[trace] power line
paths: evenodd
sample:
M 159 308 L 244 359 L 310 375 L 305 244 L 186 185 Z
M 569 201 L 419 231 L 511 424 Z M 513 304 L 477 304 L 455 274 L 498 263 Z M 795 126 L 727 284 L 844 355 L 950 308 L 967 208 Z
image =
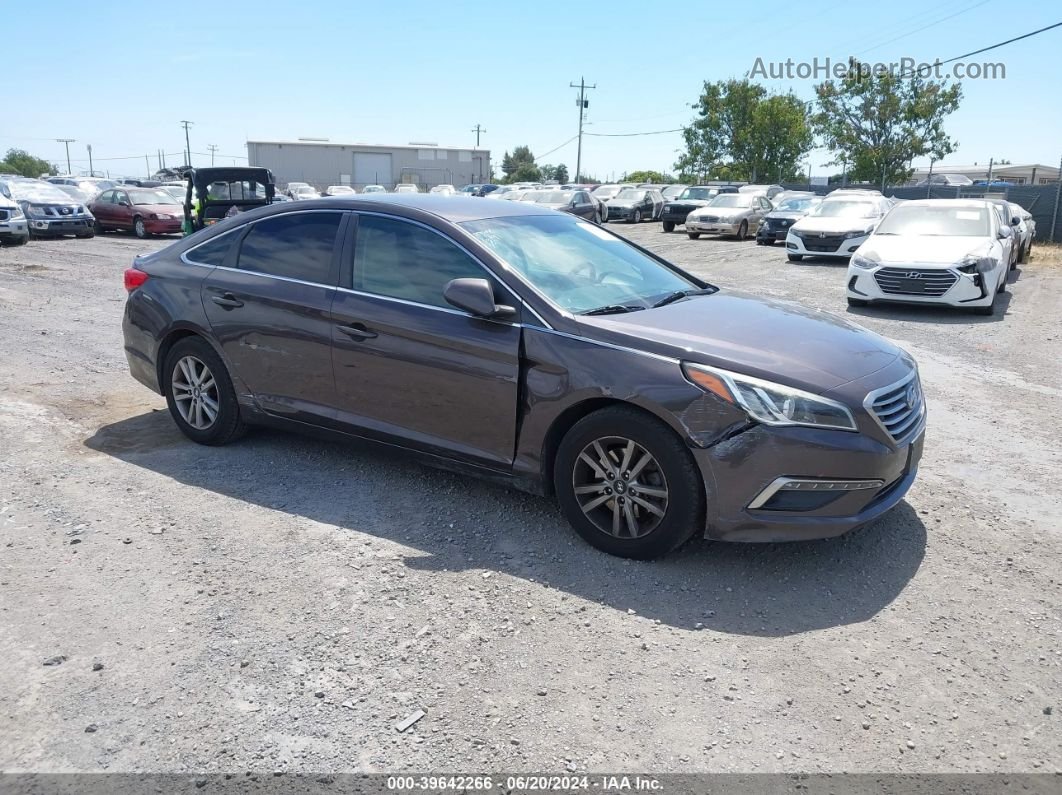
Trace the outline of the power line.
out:
M 958 56 L 943 61 L 937 60 L 933 65 L 938 66 L 950 63 L 976 55 L 999 48 L 1004 46 L 1039 34 L 1055 28 L 1062 27 L 1062 22 L 1058 22 L 1035 31 L 1016 37 Z M 911 72 L 912 75 L 917 72 Z
M 856 57 L 934 26 L 941 22 L 985 4 L 989 0 L 982 1 L 952 13 L 954 5 L 950 8 L 934 7 L 903 20 L 897 25 L 889 26 L 878 31 L 884 35 L 875 37 L 866 43 L 870 45 L 866 50 L 856 53 Z M 915 27 L 908 27 L 908 23 L 916 23 Z M 946 16 L 936 18 L 943 11 Z
M 536 157 L 535 160 L 540 160 L 545 157 L 553 153 L 566 146 L 576 139 L 578 135 L 573 136 L 566 141 L 560 145 Z
M 584 133 L 588 136 L 603 137 L 629 137 L 655 135 L 678 132 L 682 132 L 683 128 L 677 128 L 675 129 L 656 131 L 629 133 L 614 134 L 602 133 Z

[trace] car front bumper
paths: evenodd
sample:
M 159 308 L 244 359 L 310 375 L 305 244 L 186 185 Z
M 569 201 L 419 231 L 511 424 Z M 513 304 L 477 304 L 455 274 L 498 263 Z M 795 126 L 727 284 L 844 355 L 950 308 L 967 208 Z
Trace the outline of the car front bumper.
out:
M 783 228 L 779 229 L 771 228 L 761 225 L 757 231 L 756 238 L 759 241 L 781 242 L 786 240 L 788 233 L 788 228 Z
M 732 222 L 726 221 L 709 222 L 703 221 L 695 217 L 688 217 L 685 223 L 686 231 L 691 232 L 711 234 L 735 235 L 739 232 L 741 221 Z
M 18 220 L 11 220 L 11 219 L 0 221 L 0 238 L 26 237 L 29 233 L 28 222 L 23 217 Z
M 35 234 L 50 235 L 83 234 L 93 231 L 93 218 L 85 216 L 56 218 L 52 217 L 43 218 L 33 217 L 26 217 L 31 232 Z
M 707 509 L 705 536 L 711 539 L 744 542 L 774 542 L 835 537 L 873 521 L 899 503 L 914 482 L 922 455 L 926 421 L 925 400 L 910 359 L 903 355 L 885 368 L 824 393 L 824 397 L 841 400 L 852 409 L 859 431 L 847 431 L 813 427 L 752 425 L 743 431 L 708 447 L 689 446 L 704 479 Z M 886 420 L 900 431 L 895 440 L 872 409 L 876 404 Z M 908 398 L 906 415 L 900 416 L 893 411 L 901 395 Z
M 145 219 L 144 223 L 146 231 L 152 234 L 167 234 L 181 232 L 183 221 L 181 217 L 171 219 Z
M 966 274 L 953 269 L 910 263 L 883 263 L 874 268 L 864 269 L 849 265 L 846 277 L 846 295 L 850 298 L 870 302 L 946 305 L 956 307 L 976 307 L 991 305 L 1000 278 L 1006 278 L 1006 266 L 998 264 L 984 273 Z
M 803 239 L 789 231 L 785 238 L 787 254 L 792 254 L 813 257 L 825 257 L 848 258 L 867 240 L 870 234 L 852 238 L 844 238 L 838 235 L 811 236 Z

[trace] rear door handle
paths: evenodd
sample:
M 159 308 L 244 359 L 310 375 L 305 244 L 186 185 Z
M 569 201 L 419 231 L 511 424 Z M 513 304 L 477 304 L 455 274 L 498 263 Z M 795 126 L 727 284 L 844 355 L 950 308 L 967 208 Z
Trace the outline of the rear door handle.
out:
M 351 325 L 341 325 L 336 327 L 339 331 L 355 340 L 365 340 L 375 338 L 379 335 L 370 330 L 360 323 L 356 323 Z
M 229 292 L 219 296 L 212 296 L 211 300 L 218 305 L 228 309 L 244 307 L 244 303 L 236 298 Z

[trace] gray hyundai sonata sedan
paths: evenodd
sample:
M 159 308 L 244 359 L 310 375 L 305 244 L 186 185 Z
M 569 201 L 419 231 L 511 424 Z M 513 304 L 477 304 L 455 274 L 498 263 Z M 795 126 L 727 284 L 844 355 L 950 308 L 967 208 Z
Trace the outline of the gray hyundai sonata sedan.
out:
M 192 441 L 211 446 L 233 441 L 250 424 L 322 430 L 400 448 L 440 465 L 510 482 L 520 489 L 555 496 L 568 520 L 585 541 L 612 554 L 647 559 L 673 550 L 696 533 L 732 541 L 781 541 L 835 536 L 875 519 L 900 502 L 915 477 L 922 450 L 925 410 L 916 364 L 904 351 L 864 329 L 822 312 L 717 288 L 595 224 L 534 205 L 455 197 L 380 194 L 265 207 L 230 218 L 136 261 L 126 273 L 125 350 L 133 377 L 165 397 L 175 423 Z

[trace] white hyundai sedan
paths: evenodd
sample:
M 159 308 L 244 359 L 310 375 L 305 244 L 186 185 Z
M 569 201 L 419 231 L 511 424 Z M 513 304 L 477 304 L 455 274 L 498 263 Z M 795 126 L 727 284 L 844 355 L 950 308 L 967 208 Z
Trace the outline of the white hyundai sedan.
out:
M 850 259 L 847 276 L 847 299 L 850 306 L 864 306 L 869 303 L 890 302 L 968 307 L 978 314 L 993 315 L 997 295 L 1005 292 L 1012 237 L 1011 228 L 1001 223 L 999 215 L 988 201 L 974 199 L 932 199 L 902 202 L 893 208 Z

